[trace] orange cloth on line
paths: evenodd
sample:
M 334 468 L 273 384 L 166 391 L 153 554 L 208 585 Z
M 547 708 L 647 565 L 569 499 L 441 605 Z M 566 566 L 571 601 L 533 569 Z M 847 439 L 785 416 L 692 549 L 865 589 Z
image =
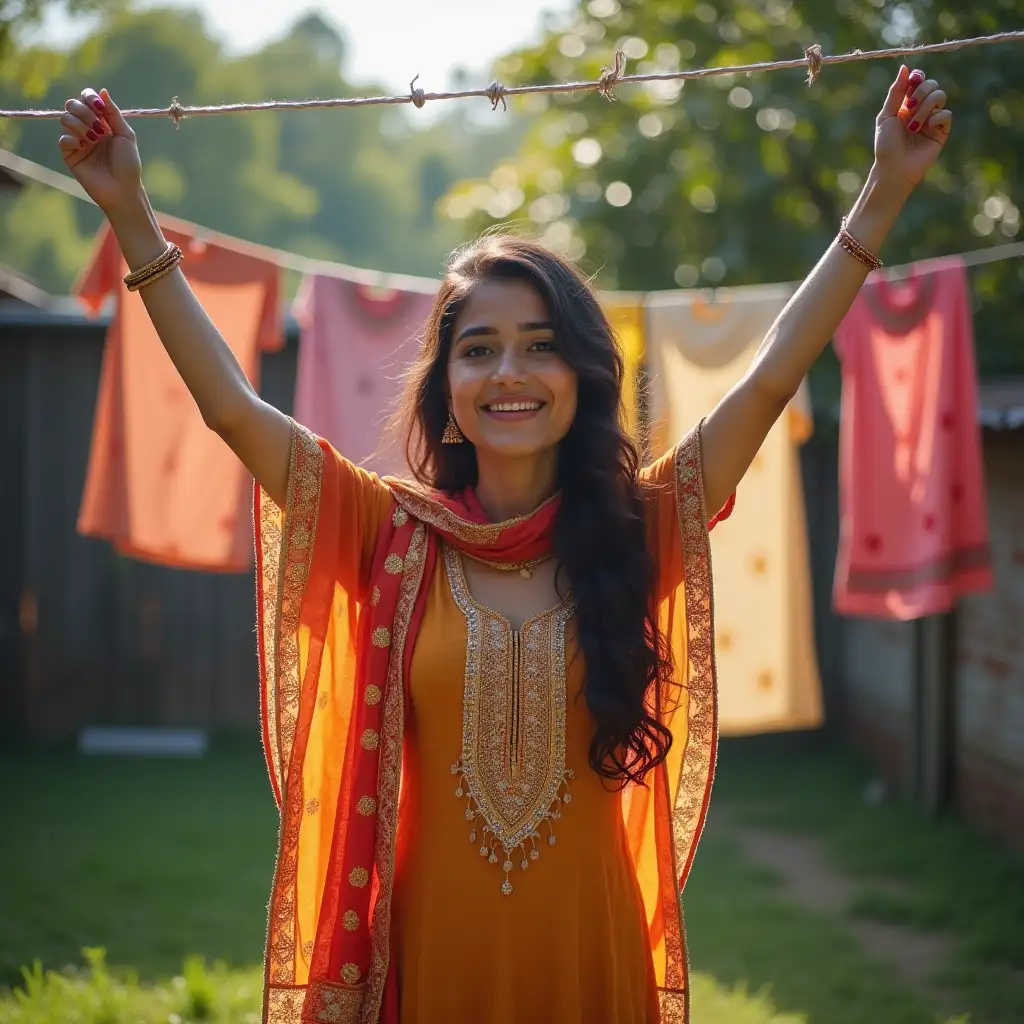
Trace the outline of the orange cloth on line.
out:
M 804 383 L 783 417 L 772 428 L 738 488 L 738 502 L 728 529 L 712 534 L 721 732 L 733 735 L 818 726 L 823 720 L 823 705 L 815 645 L 810 565 L 798 448 L 813 431 L 808 389 Z M 685 424 L 708 414 L 748 370 L 757 349 L 791 294 L 789 286 L 770 285 L 717 290 L 710 304 L 698 291 L 670 292 L 649 296 L 647 313 L 652 445 L 655 455 L 664 449 L 664 437 L 678 437 Z
M 905 620 L 949 611 L 960 595 L 990 590 L 993 581 L 977 403 L 977 381 L 970 297 L 962 259 L 946 258 L 918 264 L 905 281 L 891 284 L 883 273 L 871 275 L 837 331 L 834 344 L 842 362 L 843 387 L 840 430 L 840 537 L 834 580 L 834 604 L 839 613 Z
M 699 430 L 644 472 L 649 543 L 659 565 L 654 599 L 679 672 L 676 699 L 660 711 L 674 738 L 669 757 L 641 786 L 610 792 L 588 766 L 591 719 L 578 693 L 584 666 L 573 655 L 575 622 L 566 606 L 537 617 L 519 631 L 524 679 L 544 679 L 554 702 L 564 693 L 564 764 L 574 772 L 549 845 L 544 823 L 537 861 L 510 869 L 513 892 L 502 894 L 504 867 L 481 856 L 454 766 L 464 752 L 465 689 L 471 682 L 498 707 L 512 699 L 512 678 L 494 670 L 496 652 L 508 651 L 510 630 L 471 599 L 456 549 L 443 546 L 426 587 L 423 614 L 410 658 L 406 647 L 410 602 L 400 596 L 394 619 L 385 624 L 376 617 L 382 603 L 372 572 L 379 537 L 394 525 L 417 524 L 406 554 L 389 553 L 383 571 L 416 583 L 424 571 L 417 534 L 429 529 L 437 510 L 354 466 L 302 427 L 294 427 L 287 508 L 282 512 L 263 492 L 258 493 L 258 601 L 265 739 L 272 778 L 282 803 L 281 846 L 270 909 L 264 1021 L 276 1024 L 328 1018 L 341 1024 L 378 1020 L 390 963 L 397 967 L 397 1012 L 388 1022 L 474 1021 L 483 1024 L 684 1024 L 689 1018 L 688 977 L 679 897 L 706 813 L 717 741 L 707 520 L 702 491 Z M 373 952 L 369 971 L 351 962 L 327 978 L 321 973 L 324 920 L 339 921 L 354 932 L 369 922 Z M 326 884 L 339 830 L 354 827 L 344 816 L 370 815 L 376 826 L 376 860 Z M 390 649 L 387 679 L 354 693 L 356 637 L 362 618 Z M 381 751 L 376 793 L 344 791 L 358 747 Z M 379 735 L 355 724 L 364 703 L 384 708 Z M 487 723 L 499 716 L 469 715 L 480 747 L 486 747 Z M 408 665 L 408 693 L 391 693 L 396 664 Z M 357 912 L 370 883 L 373 895 L 367 919 Z
M 195 403 L 159 340 L 138 292 L 129 293 L 120 282 L 127 269 L 112 230 L 101 229 L 90 265 L 75 290 L 90 310 L 96 313 L 109 293 L 115 294 L 115 310 L 107 335 L 86 482 L 78 522 L 80 533 L 107 539 L 125 554 L 162 564 L 199 570 L 244 571 L 252 565 L 251 513 L 251 477 L 225 443 L 206 426 Z M 186 253 L 182 268 L 197 297 L 226 340 L 254 388 L 258 390 L 260 353 L 282 345 L 278 268 L 261 260 L 208 243 L 194 243 L 189 236 L 164 228 L 165 236 Z

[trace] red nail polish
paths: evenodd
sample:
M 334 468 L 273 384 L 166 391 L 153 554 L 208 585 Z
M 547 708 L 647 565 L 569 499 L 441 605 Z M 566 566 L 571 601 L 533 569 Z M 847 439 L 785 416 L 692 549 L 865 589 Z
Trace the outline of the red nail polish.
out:
M 91 141 L 96 141 L 98 137 L 94 131 L 90 129 L 86 133 L 86 137 Z
M 80 141 L 80 148 L 84 148 L 87 144 L 87 140 L 83 139 L 81 140 Z
M 93 105 L 95 109 L 101 112 L 105 111 L 105 103 L 100 99 L 98 98 L 93 101 Z
M 919 102 L 917 98 L 911 97 L 907 102 L 908 109 L 912 110 L 917 106 Z
M 907 126 L 909 131 L 914 132 L 918 131 L 920 126 L 916 120 L 911 120 Z
M 910 73 L 910 80 L 918 83 L 923 82 L 925 78 L 924 72 L 918 69 L 916 69 Z
M 93 122 L 92 128 L 98 135 L 102 135 L 104 131 L 104 125 L 99 119 Z

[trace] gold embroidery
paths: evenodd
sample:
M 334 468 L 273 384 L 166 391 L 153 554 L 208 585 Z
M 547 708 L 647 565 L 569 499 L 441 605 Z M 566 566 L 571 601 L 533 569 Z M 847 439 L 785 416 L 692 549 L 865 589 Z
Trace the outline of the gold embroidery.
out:
M 318 708 L 322 710 L 327 707 L 329 700 L 329 695 L 325 690 L 319 694 L 317 704 L 318 704 Z
M 400 586 L 394 621 L 394 642 L 391 650 L 384 699 L 382 736 L 383 741 L 378 770 L 378 793 L 380 804 L 374 862 L 378 889 L 370 926 L 372 955 L 367 981 L 363 1022 L 377 1022 L 389 966 L 391 912 L 404 728 L 404 697 L 403 674 L 405 641 L 414 606 L 422 583 L 427 551 L 426 529 L 419 523 L 413 533 L 405 559 L 405 568 Z
M 349 910 L 344 913 L 342 920 L 343 926 L 347 931 L 354 931 L 358 929 L 359 925 L 358 916 L 354 910 Z
M 688 992 L 684 990 L 659 988 L 660 1024 L 686 1024 L 689 1020 L 689 1007 Z
M 380 688 L 375 685 L 371 684 L 367 686 L 364 695 L 364 699 L 367 705 L 374 706 L 380 702 L 382 695 Z
M 371 595 L 371 605 L 375 607 L 379 602 L 381 597 L 381 593 L 378 587 L 374 585 Z
M 305 999 L 306 991 L 305 987 L 279 987 L 271 985 L 268 989 L 265 1017 L 266 1024 L 299 1024 L 300 1017 Z
M 359 1024 L 361 1019 L 364 999 L 364 987 L 346 987 L 341 983 L 331 983 L 320 979 L 310 982 L 308 994 L 302 1009 L 302 1021 L 318 1024 Z M 295 1016 L 294 1020 L 289 1020 L 288 1024 L 299 1024 L 299 1017 Z
M 342 966 L 341 973 L 342 978 L 348 985 L 355 985 L 360 979 L 361 973 L 357 965 L 353 963 L 347 963 Z
M 349 879 L 351 885 L 357 888 L 364 888 L 369 879 L 369 873 L 364 867 L 356 867 L 350 872 Z
M 360 815 L 365 816 L 370 816 L 374 814 L 376 810 L 376 801 L 373 797 L 367 796 L 362 796 L 357 803 L 357 810 Z
M 399 528 L 405 525 L 408 521 L 408 515 L 406 511 L 399 506 L 395 511 L 392 518 L 393 523 L 396 528 Z
M 714 637 L 714 610 L 710 546 L 702 471 L 701 442 L 702 423 L 677 446 L 675 461 L 676 508 L 681 545 L 686 624 L 686 647 L 687 739 L 677 782 L 674 806 L 670 807 L 672 827 L 673 887 L 684 888 L 705 820 L 713 780 L 717 743 L 717 691 Z M 677 984 L 660 992 L 662 1018 L 669 1024 L 687 1024 L 689 1017 L 688 967 L 685 943 L 685 927 L 679 902 L 674 900 L 679 911 L 678 919 L 665 923 L 666 980 L 678 979 Z
M 373 630 L 371 638 L 373 645 L 384 649 L 391 645 L 391 636 L 389 631 L 385 626 L 380 626 Z
M 377 749 L 379 742 L 379 736 L 377 732 L 372 729 L 367 729 L 362 733 L 361 740 L 361 744 L 364 750 L 373 750 Z
M 308 959 L 312 956 L 314 949 L 314 942 L 311 940 L 307 940 L 303 945 L 302 950 L 303 956 Z
M 275 790 L 282 809 L 279 846 L 269 910 L 265 958 L 267 985 L 294 984 L 296 971 L 295 894 L 300 824 L 304 808 L 301 776 L 292 786 L 287 773 L 298 720 L 301 688 L 298 641 L 299 617 L 310 569 L 317 524 L 324 456 L 314 435 L 292 421 L 286 506 L 283 511 L 260 489 L 258 582 L 262 702 L 268 761 Z
M 410 481 L 387 477 L 385 481 L 396 500 L 410 514 L 419 520 L 467 543 L 493 544 L 499 540 L 503 531 L 522 522 L 535 513 L 519 516 L 498 523 L 478 524 L 462 519 L 435 498 L 433 493 Z M 541 504 L 535 512 L 540 510 L 556 499 L 557 495 L 553 495 Z
M 769 670 L 763 670 L 757 675 L 757 684 L 760 690 L 770 690 L 774 683 L 772 672 Z
M 507 896 L 514 890 L 509 877 L 515 856 L 524 872 L 538 858 L 542 824 L 547 826 L 546 842 L 555 846 L 554 822 L 561 818 L 561 807 L 571 801 L 568 784 L 575 774 L 565 766 L 565 627 L 574 612 L 571 600 L 527 620 L 518 631 L 511 630 L 506 619 L 476 603 L 470 595 L 458 551 L 445 546 L 445 561 L 453 599 L 466 617 L 468 634 L 463 705 L 462 757 L 450 770 L 459 779 L 454 795 L 466 800 L 465 819 L 470 825 L 470 842 L 480 841 L 479 853 L 492 864 L 500 863 L 505 876 L 500 890 Z
M 393 575 L 398 575 L 402 573 L 404 568 L 404 563 L 402 557 L 395 553 L 391 553 L 386 558 L 384 564 L 384 568 L 387 573 Z
M 752 557 L 751 562 L 751 567 L 754 573 L 760 575 L 765 573 L 767 569 L 767 561 L 764 555 L 759 554 Z
M 311 816 L 316 814 L 320 808 L 320 801 L 316 798 L 310 798 L 306 804 L 306 813 Z

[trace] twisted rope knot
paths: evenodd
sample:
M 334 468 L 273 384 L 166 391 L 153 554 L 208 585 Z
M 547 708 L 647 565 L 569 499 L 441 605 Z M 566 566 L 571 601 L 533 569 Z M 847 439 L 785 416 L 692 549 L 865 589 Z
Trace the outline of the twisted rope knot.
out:
M 425 91 L 421 88 L 416 88 L 415 84 L 420 76 L 416 75 L 410 83 L 410 100 L 417 109 L 422 109 L 426 102 Z
M 608 102 L 615 102 L 614 90 L 625 70 L 626 62 L 625 53 L 621 50 L 616 50 L 614 54 L 614 63 L 612 67 L 603 66 L 596 86 L 598 91 Z
M 805 55 L 808 64 L 807 83 L 809 86 L 814 84 L 824 67 L 821 47 L 819 43 L 814 43 L 805 50 Z
M 185 116 L 184 109 L 180 101 L 178 96 L 174 96 L 168 110 L 168 115 L 172 118 L 176 131 L 180 126 L 180 122 Z
M 486 88 L 486 95 L 492 104 L 492 110 L 496 110 L 497 106 L 500 102 L 504 110 L 507 110 L 507 103 L 505 97 L 505 86 L 498 81 L 494 81 Z

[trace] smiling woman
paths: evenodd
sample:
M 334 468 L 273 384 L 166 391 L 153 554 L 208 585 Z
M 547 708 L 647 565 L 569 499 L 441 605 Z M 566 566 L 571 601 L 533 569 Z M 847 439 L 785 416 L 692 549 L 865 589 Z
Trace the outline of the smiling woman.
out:
M 902 67 L 876 119 L 875 166 L 835 241 L 772 327 L 747 376 L 663 458 L 643 469 L 622 424 L 623 363 L 612 331 L 586 279 L 571 263 L 532 241 L 489 235 L 455 255 L 439 290 L 399 418 L 415 480 L 378 479 L 255 395 L 227 345 L 195 298 L 179 268 L 182 251 L 166 244 L 146 196 L 134 134 L 106 91 L 68 99 L 60 144 L 67 165 L 108 216 L 160 338 L 205 418 L 256 478 L 257 598 L 264 746 L 282 821 L 267 937 L 263 1019 L 270 1024 L 418 1024 L 455 1020 L 497 1024 L 681 1024 L 689 1019 L 689 991 L 680 898 L 706 812 L 715 757 L 716 707 L 708 521 L 725 518 L 733 492 L 771 428 L 850 306 L 903 202 L 933 163 L 950 129 L 938 84 Z

